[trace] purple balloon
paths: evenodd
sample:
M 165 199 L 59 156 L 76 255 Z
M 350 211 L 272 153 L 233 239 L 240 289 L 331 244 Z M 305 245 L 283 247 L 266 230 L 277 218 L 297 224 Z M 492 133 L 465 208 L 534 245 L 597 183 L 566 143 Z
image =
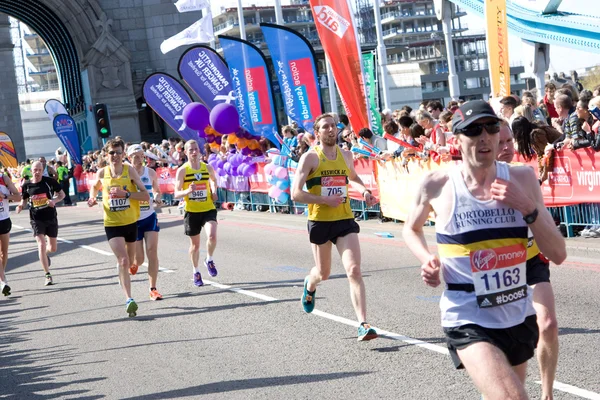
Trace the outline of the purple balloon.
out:
M 244 138 L 249 140 L 254 139 L 254 137 L 250 132 L 246 131 L 244 134 Z
M 219 144 L 220 146 L 222 143 L 222 136 L 215 136 L 215 143 Z
M 225 160 L 219 159 L 217 162 L 217 168 L 222 169 L 224 168 L 224 164 L 227 162 Z
M 213 135 L 207 135 L 206 137 L 206 141 L 209 143 L 214 143 L 215 141 L 215 136 Z
M 225 176 L 227 174 L 225 170 L 220 168 L 218 169 L 217 170 L 217 174 L 220 176 Z
M 210 161 L 215 160 L 217 160 L 217 154 L 213 153 L 211 153 L 208 157 L 209 162 Z
M 247 147 L 246 147 L 241 150 L 241 151 L 243 155 L 248 156 L 252 153 L 252 150 Z
M 206 138 L 207 136 L 206 132 L 203 130 L 199 130 L 198 133 L 198 137 L 201 138 Z
M 203 131 L 209 124 L 210 118 L 210 114 L 207 108 L 203 104 L 195 102 L 191 102 L 184 109 L 182 115 L 184 121 L 188 127 L 194 130 L 199 131 Z
M 244 172 L 246 167 L 247 169 L 247 165 L 243 164 L 240 164 L 237 168 L 236 170 L 239 176 L 244 176 Z
M 248 166 L 248 171 L 249 175 L 252 175 L 256 173 L 258 169 L 258 167 L 256 163 L 255 163 Z
M 210 117 L 209 120 L 212 127 L 218 132 L 223 134 L 227 134 L 238 131 L 239 127 L 239 115 L 235 105 L 224 103 L 220 103 L 215 106 L 210 113 Z

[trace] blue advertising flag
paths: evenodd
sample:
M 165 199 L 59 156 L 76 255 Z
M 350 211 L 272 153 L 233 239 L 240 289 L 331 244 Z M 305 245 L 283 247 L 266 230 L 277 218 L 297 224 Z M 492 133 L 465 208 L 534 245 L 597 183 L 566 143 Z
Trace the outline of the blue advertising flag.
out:
M 82 164 L 81 150 L 75 121 L 69 115 L 61 114 L 54 117 L 53 122 L 53 129 L 69 154 L 72 160 L 77 164 Z
M 147 77 L 143 85 L 143 94 L 145 101 L 170 127 L 186 141 L 192 139 L 199 140 L 197 132 L 186 126 L 182 116 L 185 106 L 193 102 L 190 95 L 182 85 L 173 77 L 167 74 L 161 73 L 155 73 Z
M 279 148 L 281 147 L 280 139 L 278 133 L 278 123 L 275 111 L 270 76 L 265 57 L 257 47 L 247 41 L 237 38 L 225 36 L 219 36 L 225 58 L 229 67 L 236 104 L 240 118 L 240 126 L 256 136 L 262 136 L 267 138 Z
M 308 41 L 293 29 L 274 24 L 260 23 L 272 59 L 279 82 L 285 106 L 286 113 L 291 120 L 297 122 L 298 126 L 312 134 L 314 130 L 313 125 L 314 119 L 322 113 L 322 101 L 318 81 L 314 50 Z
M 178 69 L 180 76 L 205 105 L 210 111 L 217 104 L 225 102 L 230 103 L 235 102 L 234 92 L 232 88 L 231 79 L 229 69 L 224 59 L 211 48 L 203 45 L 199 45 L 188 49 L 180 58 Z

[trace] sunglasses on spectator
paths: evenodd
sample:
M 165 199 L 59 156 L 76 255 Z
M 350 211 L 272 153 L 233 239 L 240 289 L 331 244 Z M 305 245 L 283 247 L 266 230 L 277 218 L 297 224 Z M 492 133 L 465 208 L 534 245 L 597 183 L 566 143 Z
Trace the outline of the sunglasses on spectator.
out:
M 468 137 L 476 137 L 482 134 L 484 127 L 488 134 L 497 134 L 500 130 L 500 122 L 493 122 L 491 123 L 471 124 L 463 129 L 458 129 L 454 132 L 458 133 L 463 134 Z
M 119 151 L 111 150 L 112 151 L 108 151 L 107 153 L 112 156 L 117 155 L 122 155 L 123 153 L 123 151 Z

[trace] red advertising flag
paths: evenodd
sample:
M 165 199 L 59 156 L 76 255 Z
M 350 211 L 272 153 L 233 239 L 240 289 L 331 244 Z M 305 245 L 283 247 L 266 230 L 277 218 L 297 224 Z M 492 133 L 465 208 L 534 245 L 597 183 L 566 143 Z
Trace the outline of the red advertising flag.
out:
M 370 121 L 367 106 L 367 100 L 363 77 L 361 52 L 359 48 L 354 25 L 352 12 L 348 0 L 310 0 L 310 3 L 319 37 L 324 50 L 331 64 L 334 77 L 352 127 L 357 132 L 364 127 L 370 127 Z

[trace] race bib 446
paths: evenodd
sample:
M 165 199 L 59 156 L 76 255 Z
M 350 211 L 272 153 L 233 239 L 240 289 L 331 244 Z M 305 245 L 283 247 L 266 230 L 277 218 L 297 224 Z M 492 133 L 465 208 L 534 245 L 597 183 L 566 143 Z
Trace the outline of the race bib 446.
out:
M 527 249 L 522 243 L 498 248 L 472 251 L 470 255 L 470 260 L 473 279 L 478 305 L 482 308 L 498 306 L 516 301 L 527 297 L 526 271 Z

